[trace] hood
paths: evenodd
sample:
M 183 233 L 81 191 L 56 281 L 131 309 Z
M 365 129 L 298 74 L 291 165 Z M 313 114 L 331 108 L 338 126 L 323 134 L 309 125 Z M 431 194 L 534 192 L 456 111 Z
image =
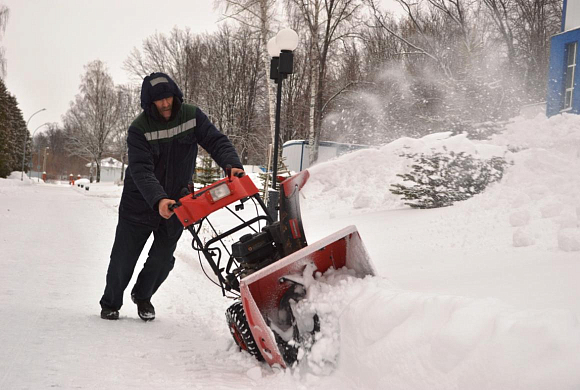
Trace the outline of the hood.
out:
M 160 117 L 153 103 L 154 101 L 173 96 L 174 98 L 174 106 L 180 106 L 183 101 L 183 94 L 175 82 L 165 73 L 157 72 L 145 77 L 142 84 L 141 95 L 141 106 L 147 114 L 155 118 Z

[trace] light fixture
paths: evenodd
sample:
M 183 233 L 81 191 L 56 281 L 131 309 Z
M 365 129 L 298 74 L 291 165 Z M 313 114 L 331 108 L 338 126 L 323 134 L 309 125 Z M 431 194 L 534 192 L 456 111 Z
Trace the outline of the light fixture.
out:
M 231 192 L 227 184 L 228 183 L 222 183 L 210 189 L 209 192 L 211 198 L 214 203 L 221 199 L 225 198 L 231 194 Z
M 280 50 L 279 58 L 278 71 L 285 79 L 288 74 L 293 74 L 293 50 L 295 50 L 298 44 L 298 35 L 293 29 L 285 28 L 287 29 L 280 30 L 276 36 L 276 45 Z
M 271 58 L 270 67 L 270 80 L 274 80 L 277 84 L 279 76 L 278 70 L 279 62 L 280 50 L 276 42 L 276 37 L 272 37 L 267 43 L 267 49 L 269 54 Z
M 298 45 L 299 38 L 297 33 L 293 30 L 289 28 L 281 30 L 277 33 L 276 38 L 276 43 L 281 52 L 284 50 L 294 51 Z
M 271 58 L 279 57 L 281 50 L 277 43 L 277 37 L 272 37 L 267 43 L 267 49 L 269 54 Z

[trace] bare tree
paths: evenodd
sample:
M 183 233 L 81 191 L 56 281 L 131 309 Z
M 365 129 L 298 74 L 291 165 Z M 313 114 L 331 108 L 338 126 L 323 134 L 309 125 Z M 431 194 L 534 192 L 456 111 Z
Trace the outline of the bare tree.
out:
M 378 14 L 380 25 L 376 27 L 376 23 L 368 23 L 359 31 L 360 39 L 365 52 L 361 55 L 365 60 L 362 65 L 364 74 L 373 74 L 385 67 L 389 62 L 400 60 L 403 55 L 407 54 L 404 50 L 405 43 L 400 38 L 399 25 L 392 15 L 385 11 L 383 14 Z
M 111 151 L 117 156 L 119 156 L 122 166 L 121 177 L 121 182 L 124 178 L 125 165 L 128 160 L 128 155 L 127 132 L 129 127 L 134 119 L 139 115 L 142 110 L 140 106 L 140 86 L 127 84 L 129 85 L 121 85 L 116 87 L 118 102 L 117 100 L 118 118 L 117 125 L 112 133 Z
M 272 34 L 272 25 L 275 20 L 275 12 L 276 0 L 216 0 L 216 4 L 224 4 L 226 12 L 225 16 L 236 21 L 249 29 L 255 34 L 259 41 L 261 57 L 264 74 L 268 75 L 270 67 L 270 58 L 267 48 L 267 43 Z M 275 107 L 276 93 L 275 86 L 269 77 L 263 77 L 264 88 L 267 92 L 267 107 L 268 107 L 271 138 L 273 143 L 275 131 Z
M 356 14 L 361 5 L 359 0 L 287 0 L 288 14 L 297 13 L 302 17 L 307 32 L 308 40 L 307 51 L 310 61 L 309 77 L 310 81 L 310 113 L 309 128 L 310 164 L 314 163 L 318 158 L 318 153 L 324 102 L 324 97 L 327 92 L 326 78 L 329 64 L 329 56 L 332 46 L 338 41 L 349 35 L 348 29 L 344 28 L 346 23 L 353 21 Z
M 0 5 L 0 40 L 5 31 L 9 15 L 9 8 L 4 5 Z M 3 47 L 0 47 L 0 78 L 4 78 L 6 74 L 6 60 Z
M 310 94 L 309 63 L 309 58 L 302 49 L 294 51 L 294 67 L 292 77 L 288 77 L 284 82 L 284 87 L 282 90 L 282 96 L 284 109 L 281 114 L 280 133 L 280 145 L 289 140 L 304 139 L 308 139 L 309 132 L 307 124 L 309 123 L 310 111 L 309 98 Z
M 523 65 L 524 81 L 528 94 L 536 101 L 543 100 L 545 96 L 547 77 L 546 78 L 549 62 L 549 49 L 550 37 L 558 32 L 560 27 L 562 10 L 562 2 L 557 0 L 515 0 L 515 13 L 513 22 L 515 39 L 518 44 L 516 49 Z
M 34 137 L 30 160 L 33 166 L 36 166 L 38 170 L 44 165 L 46 168 L 47 178 L 50 180 L 61 180 L 66 179 L 69 174 L 77 175 L 86 172 L 85 161 L 79 157 L 70 155 L 67 148 L 68 136 L 62 128 L 56 123 L 49 123 L 46 131 L 37 133 Z M 43 152 L 45 147 L 49 148 L 46 154 Z M 44 161 L 45 155 L 47 158 L 46 164 Z
M 69 137 L 69 151 L 74 155 L 84 158 L 96 166 L 96 181 L 100 183 L 100 172 L 101 160 L 106 149 L 112 133 L 117 126 L 118 116 L 117 96 L 113 82 L 104 63 L 98 59 L 85 66 L 85 73 L 81 78 L 80 92 L 75 98 L 64 117 L 64 125 Z
M 257 121 L 257 110 L 259 97 L 263 91 L 260 87 L 260 78 L 264 77 L 260 44 L 259 40 L 251 39 L 252 31 L 245 27 L 234 28 L 224 25 L 216 33 L 206 36 L 204 42 L 207 54 L 202 63 L 203 74 L 201 76 L 202 83 L 206 92 L 199 102 L 213 122 L 226 134 L 230 137 L 238 150 L 244 163 L 248 163 L 249 159 L 257 154 L 266 150 L 267 144 L 264 140 L 264 129 L 267 135 L 267 129 Z M 217 57 L 220 61 L 213 61 Z
M 450 80 L 461 78 L 471 63 L 477 63 L 478 57 L 483 51 L 486 35 L 487 22 L 482 18 L 483 13 L 479 3 L 466 0 L 420 0 L 416 2 L 408 0 L 398 0 L 406 14 L 406 18 L 402 23 L 401 30 L 397 31 L 387 23 L 387 13 L 380 10 L 377 0 L 365 0 L 373 14 L 376 25 L 394 36 L 402 42 L 409 51 L 404 53 L 409 62 L 421 64 L 421 59 L 416 55 L 421 55 L 433 61 L 440 69 L 445 77 Z
M 514 0 L 482 0 L 487 8 L 501 38 L 507 49 L 507 55 L 509 63 L 515 65 L 516 61 L 516 54 L 513 29 L 513 11 Z
M 163 71 L 173 77 L 184 93 L 184 100 L 202 108 L 216 125 L 230 137 L 240 152 L 244 163 L 256 158 L 256 155 L 266 150 L 263 131 L 264 127 L 257 119 L 257 109 L 263 101 L 261 98 L 264 87 L 260 87 L 265 72 L 262 65 L 261 42 L 255 31 L 244 25 L 237 27 L 222 25 L 216 33 L 193 36 L 178 29 L 173 29 L 169 38 L 162 34 L 156 34 L 145 39 L 142 50 L 134 49 L 125 63 L 125 68 L 137 78 L 154 71 Z
M 144 40 L 141 51 L 136 48 L 134 48 L 124 63 L 124 69 L 132 75 L 136 81 L 140 81 L 146 76 L 154 72 L 163 72 L 169 74 L 181 88 L 186 101 L 190 101 L 193 99 L 195 86 L 192 82 L 196 77 L 199 72 L 195 66 L 196 60 L 199 60 L 199 52 L 191 49 L 196 47 L 195 43 L 196 39 L 191 33 L 189 29 L 181 30 L 175 26 L 168 35 L 161 33 L 156 33 Z

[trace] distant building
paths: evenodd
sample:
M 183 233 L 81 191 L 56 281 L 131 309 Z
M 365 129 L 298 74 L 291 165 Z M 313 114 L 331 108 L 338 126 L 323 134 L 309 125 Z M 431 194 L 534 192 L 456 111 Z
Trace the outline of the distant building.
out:
M 282 155 L 285 164 L 290 171 L 299 172 L 309 167 L 309 152 L 310 148 L 307 140 L 292 140 L 284 143 Z M 356 150 L 369 148 L 369 146 L 353 144 L 349 144 L 327 141 L 320 141 L 318 158 L 317 163 L 324 162 L 345 154 Z
M 578 61 L 578 45 L 580 41 L 580 0 L 564 0 L 563 5 L 562 25 L 560 33 L 555 35 L 551 38 L 550 65 L 548 83 L 548 90 L 546 114 L 550 116 L 563 112 L 580 113 L 580 94 L 579 85 L 580 77 L 576 71 L 576 65 Z
M 121 180 L 121 174 L 122 170 L 126 168 L 127 165 L 122 163 L 114 158 L 110 157 L 101 160 L 100 182 L 116 182 Z M 96 177 L 96 167 L 94 163 L 89 163 L 85 165 L 92 170 L 92 174 Z

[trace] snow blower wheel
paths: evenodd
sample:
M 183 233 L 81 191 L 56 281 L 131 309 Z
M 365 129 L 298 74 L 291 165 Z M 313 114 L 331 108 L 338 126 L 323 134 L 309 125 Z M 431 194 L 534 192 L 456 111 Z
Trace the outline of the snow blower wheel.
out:
M 226 318 L 230 331 L 235 342 L 241 350 L 245 350 L 246 351 L 260 361 L 264 360 L 253 337 L 248 324 L 241 301 L 238 301 L 229 307 L 226 311 Z

